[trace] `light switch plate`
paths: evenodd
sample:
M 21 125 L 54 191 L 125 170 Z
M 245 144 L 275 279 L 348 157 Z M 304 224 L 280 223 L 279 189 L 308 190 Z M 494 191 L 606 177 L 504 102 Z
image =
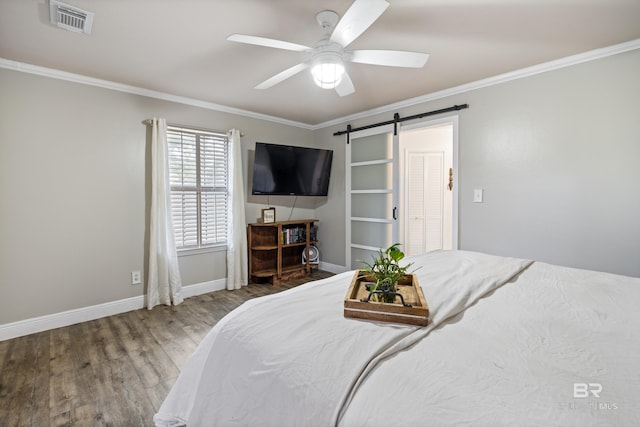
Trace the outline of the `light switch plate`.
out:
M 474 193 L 473 202 L 476 203 L 483 203 L 483 189 L 474 189 Z

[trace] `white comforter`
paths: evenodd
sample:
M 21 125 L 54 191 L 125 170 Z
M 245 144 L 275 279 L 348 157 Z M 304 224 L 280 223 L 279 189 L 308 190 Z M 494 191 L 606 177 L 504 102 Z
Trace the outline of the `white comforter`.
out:
M 636 404 L 640 381 L 637 361 L 640 345 L 636 333 L 640 318 L 635 312 L 640 296 L 640 280 L 555 267 L 527 261 L 459 251 L 433 253 L 413 259 L 431 312 L 431 324 L 424 328 L 347 319 L 343 315 L 343 300 L 353 273 L 346 273 L 243 304 L 214 327 L 185 366 L 179 378 L 154 419 L 157 425 L 221 426 L 236 425 L 250 426 L 467 425 L 635 425 L 628 422 L 640 422 L 640 409 Z M 602 388 L 600 397 L 574 398 L 574 383 L 578 383 L 577 394 L 583 394 L 583 382 L 589 394 Z M 500 287 L 517 276 L 508 286 Z

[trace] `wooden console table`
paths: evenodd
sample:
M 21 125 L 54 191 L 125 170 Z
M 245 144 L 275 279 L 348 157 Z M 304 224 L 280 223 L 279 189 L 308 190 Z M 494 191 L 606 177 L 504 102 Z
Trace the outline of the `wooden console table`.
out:
M 249 277 L 251 282 L 267 281 L 275 285 L 285 280 L 310 275 L 312 270 L 315 265 L 309 262 L 309 255 L 310 245 L 317 243 L 316 236 L 316 225 L 317 219 L 306 219 L 300 220 L 284 221 L 264 224 L 260 223 L 249 224 L 247 228 L 248 247 Z M 306 256 L 303 263 L 303 250 Z

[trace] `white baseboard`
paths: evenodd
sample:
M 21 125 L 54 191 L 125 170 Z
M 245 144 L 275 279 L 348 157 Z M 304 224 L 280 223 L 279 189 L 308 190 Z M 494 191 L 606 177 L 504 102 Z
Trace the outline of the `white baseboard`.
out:
M 321 270 L 328 271 L 332 273 L 337 274 L 351 270 L 343 266 L 329 263 L 321 261 L 320 261 L 319 265 L 319 269 Z
M 226 279 L 219 279 L 211 281 L 185 286 L 182 288 L 182 292 L 183 298 L 187 298 L 207 293 L 226 289 Z
M 0 326 L 0 341 L 1 341 L 70 325 L 142 308 L 144 307 L 144 296 L 138 296 L 88 307 L 80 308 L 5 324 Z
M 0 325 L 0 341 L 6 340 L 84 322 L 139 309 L 145 308 L 145 296 L 137 296 L 130 298 L 62 312 Z M 220 290 L 226 289 L 226 279 L 217 279 L 217 280 L 185 286 L 182 289 L 183 298 L 186 298 Z
M 0 341 L 2 341 L 71 325 L 131 311 L 145 308 L 145 296 L 137 296 L 130 298 L 52 314 L 0 325 Z M 211 281 L 185 286 L 182 290 L 183 297 L 187 298 L 207 293 L 226 289 L 226 279 L 219 279 Z M 348 271 L 346 267 L 320 261 L 319 268 L 336 274 Z

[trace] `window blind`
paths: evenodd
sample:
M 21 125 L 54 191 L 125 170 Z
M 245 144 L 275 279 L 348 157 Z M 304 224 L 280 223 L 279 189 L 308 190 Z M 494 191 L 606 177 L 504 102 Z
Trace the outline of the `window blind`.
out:
M 226 244 L 227 209 L 228 141 L 225 134 L 208 132 L 170 126 L 167 131 L 171 193 L 171 205 L 177 249 L 191 249 Z

